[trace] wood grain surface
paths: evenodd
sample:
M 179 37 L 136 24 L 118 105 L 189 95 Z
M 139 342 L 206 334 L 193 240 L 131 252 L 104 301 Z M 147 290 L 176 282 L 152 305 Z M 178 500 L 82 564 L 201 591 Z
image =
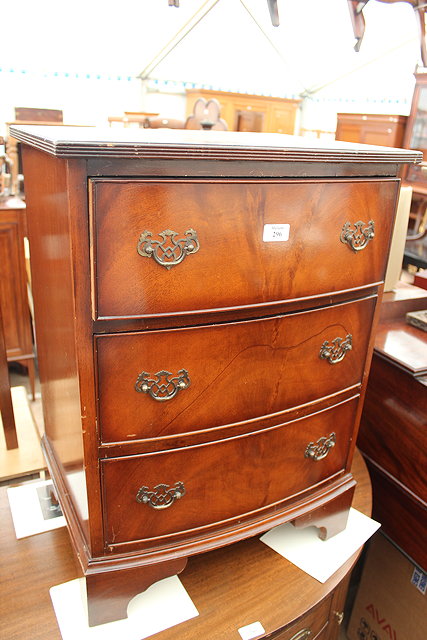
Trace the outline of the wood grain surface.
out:
M 178 158 L 184 159 L 241 160 L 259 161 L 264 159 L 268 161 L 276 160 L 293 162 L 311 160 L 328 163 L 333 162 L 345 163 L 360 162 L 372 163 L 379 162 L 392 164 L 421 162 L 423 153 L 406 149 L 397 149 L 332 141 L 328 141 L 327 147 L 323 141 L 281 134 L 265 134 L 234 132 L 174 130 L 124 129 L 71 127 L 21 126 L 10 126 L 10 133 L 17 139 L 58 157 L 117 157 L 169 159 Z M 196 147 L 204 146 L 202 151 Z
M 335 407 L 279 427 L 205 445 L 186 447 L 165 452 L 120 458 L 101 461 L 104 491 L 105 517 L 107 542 L 112 544 L 139 539 L 152 545 L 161 544 L 157 537 L 167 534 L 185 533 L 187 541 L 201 535 L 204 527 L 217 523 L 217 529 L 240 526 L 244 521 L 262 519 L 267 514 L 284 508 L 288 500 L 290 505 L 303 492 L 335 478 L 346 469 L 350 440 L 358 396 Z M 184 483 L 187 493 L 166 510 L 155 510 L 144 504 L 134 504 L 139 487 L 146 486 L 151 490 L 157 485 L 163 483 L 173 486 L 179 481 Z M 336 442 L 324 459 L 316 461 L 305 456 L 306 446 L 332 434 L 336 437 Z M 171 540 L 164 540 L 163 544 L 171 544 Z
M 309 181 L 276 182 L 262 181 L 172 181 L 114 180 L 92 180 L 92 243 L 94 251 L 93 293 L 95 300 L 95 317 L 133 317 L 183 313 L 269 303 L 357 288 L 381 281 L 384 275 L 398 185 L 397 180 Z M 187 255 L 180 264 L 167 269 L 150 258 L 138 255 L 137 246 L 141 233 L 149 231 L 154 242 L 162 242 L 160 234 L 166 230 L 176 231 L 180 240 L 188 229 L 196 231 L 200 247 L 197 253 Z M 361 220 L 366 225 L 374 220 L 375 236 L 364 249 L 357 252 L 341 241 L 342 229 L 347 222 L 354 231 L 354 224 Z M 263 241 L 265 224 L 289 224 L 289 240 L 279 242 Z
M 96 337 L 100 431 L 102 443 L 148 439 L 219 428 L 237 422 L 262 418 L 317 400 L 361 384 L 369 339 L 366 329 L 371 323 L 377 299 L 372 297 L 360 301 L 312 311 L 244 322 L 209 325 L 183 329 L 107 335 Z M 187 370 L 189 385 L 170 399 L 158 401 L 147 393 L 137 392 L 135 386 L 140 373 L 147 372 L 145 378 L 156 382 L 157 372 L 170 371 L 169 379 L 176 378 L 179 371 Z M 325 342 L 330 346 L 337 338 L 344 342 L 351 336 L 351 347 L 340 362 L 333 364 L 319 355 Z M 287 418 L 276 415 L 276 423 Z M 160 383 L 165 383 L 165 376 L 160 376 Z M 167 396 L 158 392 L 157 397 Z
M 426 308 L 426 292 L 413 287 L 402 290 L 387 303 L 388 309 L 376 335 L 375 347 L 357 443 L 366 458 L 371 473 L 374 493 L 374 516 L 382 522 L 385 533 L 425 570 L 427 566 L 427 557 L 425 541 L 425 526 L 427 519 L 427 449 L 426 445 L 427 385 L 427 333 L 405 323 L 405 314 L 411 308 Z
M 32 322 L 28 298 L 28 283 L 25 259 L 24 238 L 26 234 L 26 206 L 24 202 L 15 196 L 0 200 L 0 302 L 2 306 L 3 320 L 3 327 L 8 361 L 20 362 L 28 368 L 33 399 L 35 392 L 35 360 L 32 331 Z
M 234 637 L 238 638 L 237 628 L 260 619 L 268 634 L 297 619 L 330 594 L 348 574 L 359 554 L 357 553 L 323 585 L 253 538 L 213 552 L 190 558 L 187 567 L 180 577 L 199 612 L 198 617 L 154 636 L 155 640 L 199 640 L 204 637 L 213 640 L 229 640 Z M 15 536 L 5 488 L 0 490 L 0 553 L 2 569 L 0 576 L 0 636 L 12 640 L 27 640 L 30 633 L 32 640 L 61 640 L 48 588 L 79 577 L 67 529 L 61 529 L 18 540 Z M 357 483 L 353 506 L 369 516 L 371 509 L 371 492 L 369 476 L 360 454 L 356 451 L 352 471 Z
M 18 442 L 12 400 L 10 384 L 6 353 L 3 324 L 3 311 L 0 303 L 0 403 L 1 421 L 7 449 L 16 449 L 18 446 Z
M 92 622 L 108 621 L 116 615 L 108 603 L 115 582 L 114 603 L 123 608 L 133 585 L 135 594 L 150 578 L 163 577 L 176 560 L 233 543 L 291 519 L 299 525 L 315 522 L 326 534 L 344 528 L 354 488 L 350 467 L 373 343 L 372 330 L 376 323 L 399 183 L 396 163 L 415 162 L 419 156 L 406 150 L 356 147 L 338 143 L 327 149 L 318 144 L 277 137 L 229 137 L 186 132 L 114 136 L 93 131 L 50 127 L 16 131 L 21 140 L 34 146 L 23 151 L 34 270 L 36 321 L 46 428 L 43 446 L 74 545 L 93 598 Z M 114 383 L 133 386 L 147 368 L 138 361 L 148 353 L 151 376 L 167 368 L 188 369 L 180 358 L 190 353 L 196 383 L 179 390 L 178 402 L 157 426 L 157 414 L 144 415 L 125 393 L 114 393 Z M 183 481 L 183 477 L 157 478 L 159 469 L 171 476 L 186 475 L 190 490 L 168 514 L 169 524 L 157 520 L 138 515 L 135 490 Z M 152 238 L 197 232 L 199 246 L 169 270 L 139 249 L 148 232 Z M 354 331 L 355 345 L 339 377 L 317 353 L 313 367 L 309 342 L 345 339 Z M 191 417 L 192 399 L 181 425 L 179 403 L 193 392 L 199 401 L 205 375 L 213 392 L 209 401 Z M 304 455 L 307 447 L 335 435 L 337 444 L 319 464 Z M 265 224 L 290 224 L 289 240 L 270 244 L 263 235 Z M 283 358 L 270 355 L 271 344 L 286 352 L 292 373 L 282 374 Z M 369 242 L 350 246 L 357 229 L 369 225 Z M 339 313 L 352 298 L 360 312 Z M 267 378 L 266 401 L 261 392 L 245 393 L 255 383 L 261 390 Z M 215 342 L 229 352 L 215 362 Z M 241 327 L 268 327 L 264 333 L 251 328 L 242 339 Z M 200 437 L 220 426 L 218 439 Z M 241 360 L 233 375 L 233 362 L 248 352 L 252 357 Z M 264 165 L 271 162 L 273 180 L 266 177 Z M 80 475 L 79 490 L 71 483 L 74 472 Z M 301 359 L 288 355 L 301 345 Z M 148 549 L 142 536 L 158 542 Z M 289 325 L 279 317 L 291 310 Z M 94 343 L 98 343 L 100 362 L 94 358 Z M 216 339 L 226 325 L 228 338 Z M 233 173 L 239 163 L 244 180 Z M 120 361 L 131 364 L 122 375 Z M 329 373 L 322 376 L 319 359 Z M 302 362 L 309 372 L 299 375 Z M 98 179 L 91 168 L 105 173 Z M 233 432 L 226 434 L 230 419 Z

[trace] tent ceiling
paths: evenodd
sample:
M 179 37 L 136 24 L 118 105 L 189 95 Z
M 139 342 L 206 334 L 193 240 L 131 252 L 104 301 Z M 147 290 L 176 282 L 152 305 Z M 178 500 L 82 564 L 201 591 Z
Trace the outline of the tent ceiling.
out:
M 412 8 L 406 3 L 387 4 L 371 1 L 364 10 L 366 29 L 361 51 L 357 53 L 353 50 L 354 38 L 346 0 L 279 0 L 280 27 L 272 27 L 267 0 L 209 0 L 213 7 L 205 16 L 149 74 L 153 78 L 200 83 L 223 89 L 297 95 L 335 84 L 335 91 L 352 91 L 359 82 L 364 86 L 364 90 L 389 94 L 397 84 L 406 90 L 419 57 L 418 29 Z M 192 18 L 196 12 L 209 3 L 205 0 L 180 0 L 180 8 L 170 7 L 167 0 L 123 0 L 119 3 L 111 0 L 73 0 L 65 12 L 63 3 L 51 0 L 41 1 L 21 0 L 19 4 L 19 23 L 13 3 L 7 3 L 2 10 L 3 24 L 16 25 L 16 29 L 3 27 L 0 43 L 1 66 L 30 71 L 81 72 L 138 75 Z

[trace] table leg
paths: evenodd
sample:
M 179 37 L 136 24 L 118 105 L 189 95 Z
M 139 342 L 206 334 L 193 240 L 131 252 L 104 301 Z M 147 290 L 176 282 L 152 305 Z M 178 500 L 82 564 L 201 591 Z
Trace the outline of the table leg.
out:
M 11 394 L 4 336 L 1 309 L 0 310 L 0 408 L 7 449 L 14 449 L 18 447 L 18 443 Z

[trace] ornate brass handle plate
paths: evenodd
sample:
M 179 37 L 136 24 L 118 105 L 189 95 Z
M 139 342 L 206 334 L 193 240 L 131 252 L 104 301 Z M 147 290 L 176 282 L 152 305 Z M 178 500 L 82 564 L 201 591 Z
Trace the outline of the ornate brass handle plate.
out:
M 135 384 L 135 390 L 141 393 L 145 393 L 149 395 L 155 400 L 161 402 L 168 401 L 175 397 L 180 390 L 184 390 L 190 386 L 190 379 L 187 370 L 181 369 L 175 377 L 169 378 L 173 373 L 163 370 L 155 373 L 155 379 L 148 377 L 151 375 L 144 371 L 140 373 Z
M 334 611 L 334 616 L 336 621 L 338 625 L 341 625 L 343 621 L 344 617 L 344 612 L 342 612 Z
M 167 484 L 159 484 L 154 487 L 154 490 L 150 491 L 148 486 L 142 486 L 138 491 L 136 497 L 136 501 L 143 504 L 146 504 L 154 509 L 164 509 L 173 505 L 175 501 L 184 496 L 186 492 L 183 482 L 176 482 L 174 488 Z
M 362 250 L 366 247 L 370 240 L 374 238 L 374 221 L 371 219 L 367 225 L 362 221 L 354 222 L 353 229 L 350 222 L 345 223 L 342 229 L 340 238 L 341 242 L 348 245 L 355 252 Z
M 295 634 L 290 640 L 304 640 L 308 639 L 311 635 L 312 631 L 308 628 L 305 628 Z
M 317 461 L 324 459 L 328 454 L 331 448 L 335 447 L 336 439 L 336 435 L 333 431 L 329 436 L 320 438 L 315 442 L 310 442 L 307 446 L 305 452 L 305 457 L 311 458 L 312 460 Z
M 338 337 L 331 341 L 333 342 L 324 341 L 322 345 L 319 354 L 320 359 L 325 359 L 331 364 L 336 364 L 342 361 L 348 351 L 352 349 L 352 335 L 348 333 L 345 339 Z
M 185 233 L 185 238 L 177 239 L 178 233 L 168 229 L 158 234 L 162 239 L 162 241 L 152 240 L 152 232 L 145 230 L 140 236 L 137 246 L 138 254 L 144 257 L 152 258 L 160 265 L 169 270 L 183 261 L 186 256 L 195 253 L 199 250 L 199 243 L 196 231 L 192 229 L 188 229 Z

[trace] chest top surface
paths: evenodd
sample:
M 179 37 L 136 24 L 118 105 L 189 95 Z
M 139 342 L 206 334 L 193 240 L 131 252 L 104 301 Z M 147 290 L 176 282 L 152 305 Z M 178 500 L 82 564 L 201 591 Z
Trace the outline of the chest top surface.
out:
M 323 162 L 372 163 L 420 163 L 423 155 L 417 151 L 333 141 L 326 143 L 320 140 L 280 134 L 268 134 L 231 132 L 176 130 L 116 129 L 89 127 L 44 126 L 12 126 L 10 132 L 15 138 L 30 145 L 57 157 L 95 157 L 179 159 L 204 159 L 252 161 Z

